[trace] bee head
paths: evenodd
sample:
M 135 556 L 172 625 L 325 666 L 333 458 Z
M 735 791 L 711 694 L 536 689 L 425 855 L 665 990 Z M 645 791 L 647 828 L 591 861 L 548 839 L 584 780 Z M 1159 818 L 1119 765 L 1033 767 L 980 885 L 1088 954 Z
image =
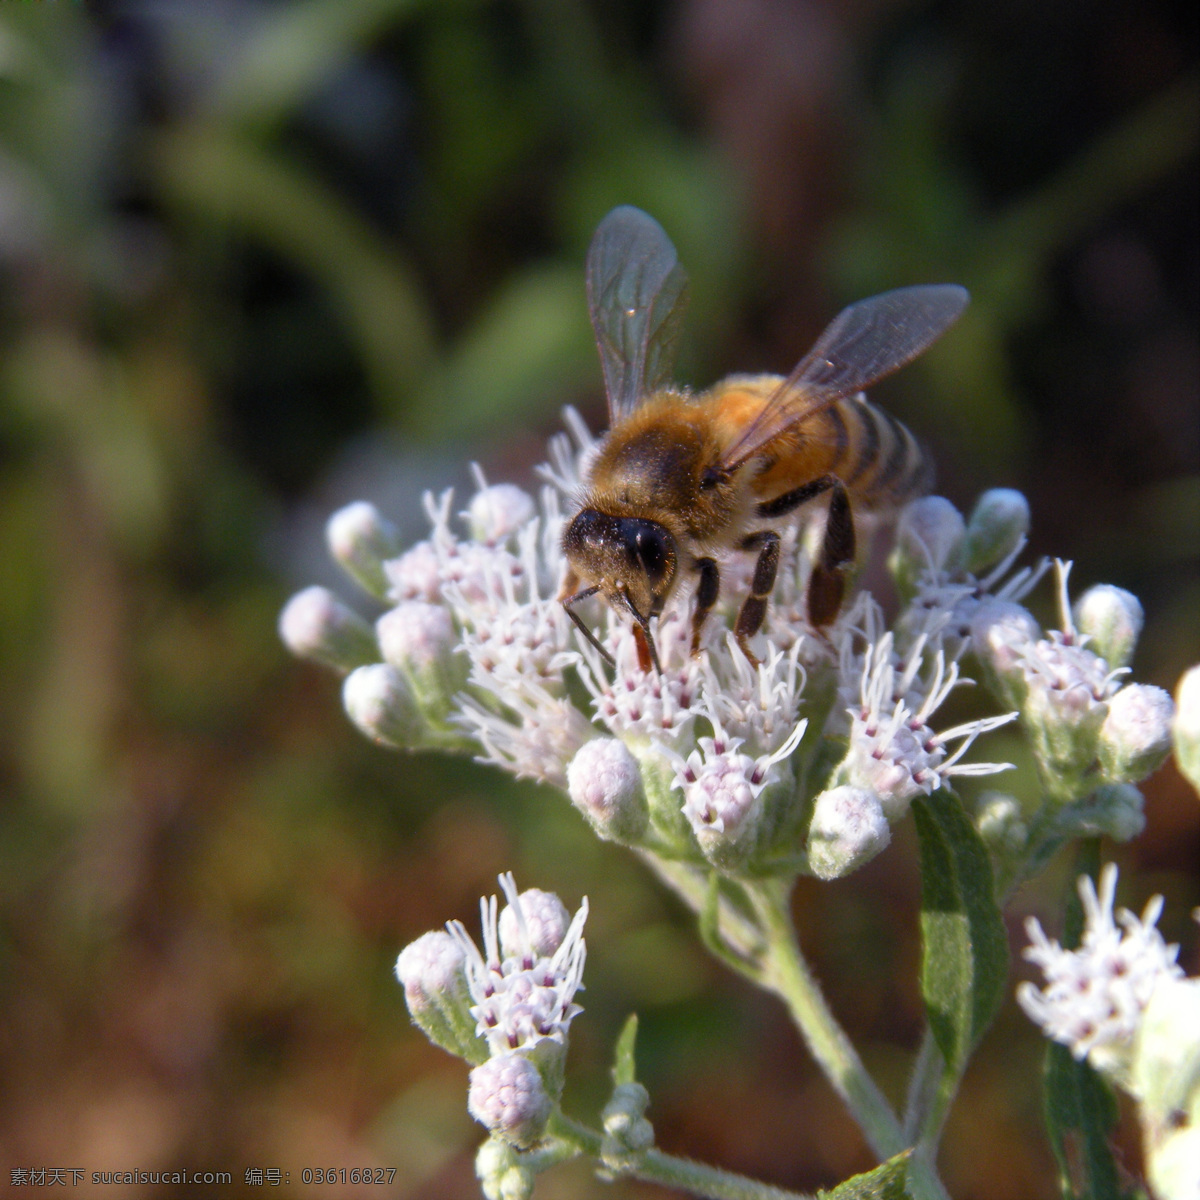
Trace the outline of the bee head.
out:
M 570 564 L 579 577 L 591 585 L 591 592 L 599 591 L 612 606 L 630 614 L 649 638 L 648 618 L 659 614 L 675 582 L 678 558 L 675 539 L 668 529 L 656 521 L 635 517 L 617 517 L 584 507 L 571 521 L 563 535 L 563 548 Z

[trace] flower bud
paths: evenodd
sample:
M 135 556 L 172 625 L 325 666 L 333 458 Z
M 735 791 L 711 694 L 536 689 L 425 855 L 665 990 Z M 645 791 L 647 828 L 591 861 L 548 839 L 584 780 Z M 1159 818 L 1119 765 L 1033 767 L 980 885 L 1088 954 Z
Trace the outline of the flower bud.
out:
M 1100 730 L 1098 749 L 1101 765 L 1109 779 L 1120 782 L 1135 782 L 1145 778 L 1160 766 L 1170 752 L 1171 742 L 1171 724 L 1174 713 L 1174 704 L 1168 693 L 1153 685 L 1131 684 L 1118 691 L 1108 703 L 1108 711 Z
M 601 1116 L 605 1133 L 600 1158 L 609 1169 L 619 1171 L 632 1169 L 641 1155 L 654 1145 L 654 1127 L 644 1116 L 650 1097 L 644 1086 L 636 1081 L 617 1085 Z
M 998 563 L 1015 550 L 1028 531 L 1030 524 L 1030 509 L 1027 501 L 1021 493 L 1013 489 L 997 488 L 985 492 L 979 499 L 967 523 L 963 551 L 964 568 L 975 575 Z
M 1008 862 L 1026 848 L 1028 832 L 1018 801 L 1010 795 L 998 792 L 988 791 L 981 795 L 976 811 L 975 823 L 981 838 L 998 859 Z
M 1184 673 L 1179 682 L 1176 693 L 1176 712 L 1173 724 L 1173 733 L 1176 761 L 1182 774 L 1190 781 L 1195 789 L 1200 793 L 1200 666 L 1194 666 Z
M 1125 666 L 1131 661 L 1144 621 L 1143 609 L 1137 598 L 1126 590 L 1110 585 L 1097 585 L 1086 591 L 1074 605 L 1074 618 L 1077 629 L 1090 638 L 1090 647 L 1114 668 Z
M 536 1176 L 534 1171 L 520 1159 L 517 1149 L 498 1137 L 493 1136 L 482 1143 L 476 1155 L 475 1166 L 477 1177 L 486 1200 L 531 1200 Z
M 901 594 L 907 596 L 912 593 L 922 572 L 931 569 L 938 572 L 953 572 L 958 568 L 965 530 L 964 519 L 951 502 L 941 496 L 927 496 L 913 502 L 903 509 L 897 524 L 894 549 L 889 563 Z
M 818 878 L 829 880 L 843 876 L 863 865 L 884 849 L 890 843 L 890 828 L 878 796 L 866 789 L 850 786 L 840 786 L 821 793 L 816 800 L 808 835 L 807 852 L 810 869 Z
M 472 538 L 477 541 L 489 544 L 495 544 L 507 540 L 534 515 L 535 506 L 531 497 L 517 486 L 506 482 L 481 488 L 473 497 L 465 514 Z
M 456 650 L 459 640 L 450 612 L 441 605 L 414 600 L 402 603 L 381 616 L 376 623 L 376 633 L 384 661 L 404 674 L 421 709 L 433 721 L 443 721 L 452 710 L 455 694 L 465 685 L 469 668 L 467 657 Z
M 1030 613 L 1018 604 L 987 597 L 978 605 L 971 623 L 971 642 L 989 687 L 1004 704 L 1019 708 L 1025 697 L 1027 689 L 1022 663 L 1025 653 L 1040 638 L 1040 628 Z
M 1167 978 L 1159 981 L 1147 1005 L 1135 1040 L 1132 1070 L 1132 1089 L 1139 1100 L 1144 1137 L 1146 1170 L 1156 1195 L 1168 1198 L 1200 1199 L 1200 1020 L 1200 979 Z
M 648 827 L 649 813 L 638 762 L 623 742 L 615 738 L 594 738 L 584 743 L 569 764 L 567 772 L 568 792 L 573 803 L 584 815 L 601 838 L 632 844 L 641 839 Z
M 476 1064 L 487 1058 L 487 1043 L 477 1035 L 475 1019 L 470 1014 L 471 998 L 466 977 L 464 951 L 448 932 L 434 931 L 425 934 L 402 950 L 397 960 L 395 974 L 404 988 L 406 1001 L 412 1019 L 426 1034 L 433 1043 L 454 1054 Z
M 293 596 L 281 612 L 278 626 L 281 639 L 290 651 L 298 657 L 321 663 L 343 673 L 376 660 L 379 652 L 371 626 L 326 588 L 312 585 Z
M 388 584 L 382 563 L 400 553 L 400 540 L 398 531 L 372 504 L 360 501 L 346 506 L 334 513 L 327 522 L 326 537 L 332 557 L 369 593 L 379 599 L 385 598 Z
M 552 957 L 561 944 L 571 923 L 571 915 L 557 895 L 532 887 L 519 895 L 519 914 L 510 903 L 500 913 L 498 926 L 501 949 L 505 957 L 519 957 L 530 950 L 538 957 Z
M 470 1071 L 468 1107 L 471 1116 L 497 1136 L 517 1147 L 524 1148 L 531 1146 L 542 1136 L 553 1106 L 537 1068 L 525 1054 L 507 1053 L 489 1059 Z
M 1144 798 L 1139 789 L 1128 783 L 1113 783 L 1099 786 L 1086 798 L 1064 808 L 1058 815 L 1057 828 L 1069 837 L 1082 836 L 1092 837 L 1106 835 L 1119 842 L 1127 841 L 1140 834 L 1145 827 Z
M 403 675 L 393 667 L 381 662 L 356 668 L 343 683 L 343 705 L 350 718 L 364 734 L 377 743 L 394 748 L 412 748 L 421 744 L 429 730 L 413 698 L 410 686 Z

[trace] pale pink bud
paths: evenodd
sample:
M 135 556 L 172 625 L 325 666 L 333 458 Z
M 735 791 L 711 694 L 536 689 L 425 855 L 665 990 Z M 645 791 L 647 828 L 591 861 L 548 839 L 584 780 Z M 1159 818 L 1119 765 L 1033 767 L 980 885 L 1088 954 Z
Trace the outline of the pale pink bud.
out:
M 552 1108 L 551 1102 L 537 1068 L 523 1053 L 507 1053 L 492 1058 L 471 1070 L 468 1099 L 468 1110 L 472 1116 L 494 1134 L 515 1145 L 525 1147 L 537 1141 L 543 1133 Z

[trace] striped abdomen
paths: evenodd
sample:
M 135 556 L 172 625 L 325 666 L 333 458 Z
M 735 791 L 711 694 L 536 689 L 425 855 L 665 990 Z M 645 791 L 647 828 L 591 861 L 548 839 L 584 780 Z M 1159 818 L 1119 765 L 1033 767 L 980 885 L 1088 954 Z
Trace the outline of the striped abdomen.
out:
M 860 393 L 840 400 L 798 420 L 794 426 L 765 447 L 761 456 L 764 466 L 751 483 L 756 496 L 766 501 L 829 474 L 844 483 L 856 507 L 866 510 L 895 508 L 928 491 L 933 482 L 932 463 L 909 430 L 884 410 L 870 403 Z M 729 378 L 708 394 L 719 424 L 731 441 L 761 410 L 780 382 L 777 376 Z M 803 397 L 798 391 L 796 408 L 804 408 Z

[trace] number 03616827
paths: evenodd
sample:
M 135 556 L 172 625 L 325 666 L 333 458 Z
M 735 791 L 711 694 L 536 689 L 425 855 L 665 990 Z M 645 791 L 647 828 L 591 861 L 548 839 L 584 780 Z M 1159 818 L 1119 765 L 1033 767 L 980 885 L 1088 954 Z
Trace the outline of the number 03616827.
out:
M 303 1184 L 389 1184 L 393 1182 L 396 1174 L 396 1168 L 305 1168 L 301 1174 Z

